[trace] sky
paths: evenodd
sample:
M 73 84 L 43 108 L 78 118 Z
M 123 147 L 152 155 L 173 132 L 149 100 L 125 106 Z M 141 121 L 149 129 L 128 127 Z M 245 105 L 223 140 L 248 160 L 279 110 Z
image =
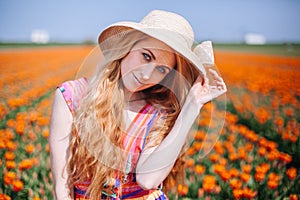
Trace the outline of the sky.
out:
M 246 34 L 251 33 L 261 35 L 265 37 L 267 43 L 295 42 L 300 43 L 300 0 L 104 0 L 36 0 L 0 0 L 0 42 L 29 42 L 31 35 L 34 30 L 42 30 L 48 32 L 50 41 L 55 42 L 81 42 L 90 40 L 96 42 L 99 34 L 104 28 L 113 23 L 120 21 L 133 21 L 138 22 L 148 13 L 154 9 L 160 9 L 178 13 L 183 16 L 189 21 L 193 28 L 195 33 L 195 39 L 198 41 L 210 40 L 221 43 L 238 42 L 243 42 Z

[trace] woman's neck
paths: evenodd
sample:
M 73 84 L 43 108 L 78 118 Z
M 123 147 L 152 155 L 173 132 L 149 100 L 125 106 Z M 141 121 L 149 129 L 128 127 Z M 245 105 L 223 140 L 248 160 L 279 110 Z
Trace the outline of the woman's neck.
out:
M 132 92 L 126 89 L 124 89 L 124 97 L 125 103 L 128 102 L 132 102 L 140 100 L 144 100 L 145 98 L 143 93 L 139 92 Z
M 146 102 L 144 94 L 140 92 L 131 92 L 127 90 L 124 90 L 124 91 L 125 109 L 130 110 L 135 112 L 139 112 L 146 104 Z

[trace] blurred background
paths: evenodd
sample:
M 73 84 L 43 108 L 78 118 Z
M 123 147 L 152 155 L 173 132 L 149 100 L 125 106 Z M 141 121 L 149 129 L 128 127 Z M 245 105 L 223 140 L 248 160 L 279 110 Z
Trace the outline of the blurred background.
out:
M 81 1 L 77 0 L 51 1 L 29 0 L 0 0 L 0 200 L 23 199 L 53 199 L 53 183 L 50 165 L 49 129 L 53 98 L 56 87 L 65 81 L 74 80 L 77 76 L 78 71 L 96 45 L 98 34 L 112 23 L 120 21 L 139 21 L 153 9 L 163 9 L 183 15 L 193 26 L 196 42 L 212 40 L 214 48 L 215 64 L 227 85 L 229 91 L 223 97 L 223 101 L 219 98 L 203 107 L 199 120 L 195 122 L 196 132 L 187 150 L 185 159 L 186 178 L 183 183 L 173 182 L 175 191 L 168 193 L 169 199 L 254 199 L 295 200 L 300 199 L 300 28 L 300 0 L 294 0 L 168 0 L 153 0 L 149 1 L 131 0 L 109 0 L 103 1 L 95 0 Z M 221 120 L 215 123 L 210 120 L 214 117 Z M 206 156 L 199 158 L 204 152 L 210 152 Z

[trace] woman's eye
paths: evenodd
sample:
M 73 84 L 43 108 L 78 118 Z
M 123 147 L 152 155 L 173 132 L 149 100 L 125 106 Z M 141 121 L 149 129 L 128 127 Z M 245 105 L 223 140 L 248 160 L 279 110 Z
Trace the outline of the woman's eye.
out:
M 143 53 L 143 57 L 148 61 L 151 61 L 151 56 L 149 54 L 145 53 Z
M 158 70 L 163 74 L 167 73 L 166 72 L 166 69 L 164 67 L 158 66 L 157 69 Z

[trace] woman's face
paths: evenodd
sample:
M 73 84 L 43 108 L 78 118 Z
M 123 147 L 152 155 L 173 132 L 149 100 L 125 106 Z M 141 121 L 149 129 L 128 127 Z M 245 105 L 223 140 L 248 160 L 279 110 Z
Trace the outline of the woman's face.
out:
M 140 41 L 134 45 L 130 52 L 122 59 L 121 64 L 121 70 L 122 80 L 124 85 L 126 89 L 132 92 L 140 91 L 148 88 L 159 83 L 163 80 L 166 75 L 175 67 L 176 63 L 175 55 L 170 47 L 156 39 L 152 38 L 147 38 L 147 39 Z

